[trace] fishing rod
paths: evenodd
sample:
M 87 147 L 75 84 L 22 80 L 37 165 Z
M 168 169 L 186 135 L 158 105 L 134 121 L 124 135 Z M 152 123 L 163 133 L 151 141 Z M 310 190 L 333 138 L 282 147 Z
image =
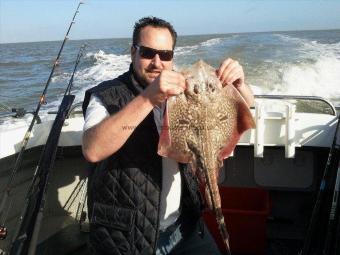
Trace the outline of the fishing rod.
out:
M 340 123 L 340 115 L 338 115 L 337 122 L 335 132 L 333 139 L 332 145 L 329 152 L 328 157 L 322 179 L 320 185 L 316 200 L 310 220 L 310 222 L 302 249 L 299 254 L 302 255 L 308 255 L 313 253 L 313 246 L 317 245 L 316 250 L 320 249 L 322 246 L 321 242 L 325 241 L 321 235 L 320 237 L 319 229 L 318 231 L 317 226 L 324 227 L 324 225 L 320 220 L 320 215 L 322 210 L 331 210 L 330 206 L 331 206 L 330 196 L 326 196 L 331 190 L 333 187 L 335 190 L 336 172 L 338 168 L 339 156 L 339 147 L 337 144 L 338 134 Z
M 10 255 L 24 255 L 22 254 L 34 255 L 36 250 L 40 228 L 43 217 L 43 213 L 45 206 L 50 173 L 54 163 L 56 155 L 58 142 L 64 122 L 70 110 L 75 97 L 74 95 L 71 95 L 71 89 L 75 72 L 82 56 L 85 46 L 82 46 L 79 50 L 73 72 L 59 108 L 42 153 L 35 171 L 32 182 L 26 197 L 26 203 L 19 219 L 19 223 L 10 246 Z
M 33 118 L 25 134 L 21 144 L 21 148 L 19 153 L 17 157 L 7 185 L 5 186 L 4 193 L 0 206 L 0 240 L 6 238 L 7 234 L 7 229 L 4 225 L 6 220 L 7 214 L 8 213 L 4 212 L 7 201 L 10 196 L 12 188 L 12 183 L 17 172 L 20 167 L 22 161 L 23 155 L 30 137 L 34 125 L 39 116 L 38 116 L 41 105 L 45 103 L 46 93 L 50 83 L 55 69 L 58 64 L 58 62 L 65 44 L 68 39 L 69 31 L 70 33 L 71 28 L 75 22 L 76 16 L 79 12 L 80 5 L 84 3 L 80 1 L 74 14 L 71 22 L 69 26 L 59 51 L 57 57 L 54 62 L 53 66 L 47 81 L 43 91 L 39 99 L 39 101 L 35 111 L 33 115 Z
M 338 168 L 337 185 L 337 189 L 335 192 L 333 197 L 334 207 L 335 208 L 333 212 L 331 212 L 330 217 L 328 228 L 328 231 L 326 239 L 326 243 L 324 251 L 324 254 L 333 255 L 340 254 L 339 244 L 340 240 L 340 201 L 339 197 L 340 183 L 340 163 Z
M 333 253 L 331 253 L 331 255 L 335 255 L 340 254 L 340 199 L 338 199 L 337 210 L 337 225 L 335 233 L 334 246 Z
M 328 222 L 326 239 L 325 244 L 323 251 L 323 255 L 330 255 L 332 250 L 335 250 L 334 246 L 335 246 L 334 240 L 336 240 L 336 232 L 337 224 L 339 221 L 339 216 L 340 204 L 339 200 L 340 178 L 340 164 L 339 160 L 340 156 L 340 144 L 336 143 L 337 144 L 333 147 L 336 149 L 335 164 L 335 166 L 337 170 L 337 174 L 334 188 L 331 207 Z M 336 129 L 335 140 L 337 143 L 338 137 L 339 139 L 338 132 L 339 125 L 340 119 L 340 113 L 339 115 L 338 124 Z

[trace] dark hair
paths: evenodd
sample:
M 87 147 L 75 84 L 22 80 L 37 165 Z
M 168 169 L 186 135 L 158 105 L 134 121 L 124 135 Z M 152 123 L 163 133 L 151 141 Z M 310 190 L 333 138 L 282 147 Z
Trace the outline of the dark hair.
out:
M 138 45 L 140 38 L 140 33 L 143 28 L 147 26 L 151 26 L 157 28 L 164 28 L 168 29 L 171 34 L 173 41 L 173 50 L 175 46 L 177 38 L 177 34 L 172 25 L 168 22 L 162 19 L 155 17 L 150 16 L 148 17 L 144 17 L 137 21 L 134 26 L 133 37 L 133 45 Z

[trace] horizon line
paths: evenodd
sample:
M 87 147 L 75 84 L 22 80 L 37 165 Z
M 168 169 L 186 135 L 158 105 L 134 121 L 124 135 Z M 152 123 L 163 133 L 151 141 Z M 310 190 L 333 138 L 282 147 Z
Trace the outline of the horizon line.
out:
M 291 30 L 283 30 L 263 31 L 242 32 L 238 32 L 218 33 L 198 34 L 179 34 L 178 37 L 195 36 L 199 36 L 220 35 L 241 34 L 261 33 L 265 33 L 286 32 L 295 32 L 316 31 L 325 31 L 340 30 L 340 28 L 328 28 L 326 29 L 311 29 Z M 133 37 L 108 37 L 106 38 L 90 38 L 70 39 L 67 40 L 71 41 L 75 41 L 94 40 L 98 40 L 119 39 L 129 39 Z M 58 39 L 60 40 L 53 40 L 33 41 L 27 41 L 7 42 L 0 42 L 0 44 L 11 44 L 30 43 L 51 42 L 59 42 L 64 40 L 62 39 Z

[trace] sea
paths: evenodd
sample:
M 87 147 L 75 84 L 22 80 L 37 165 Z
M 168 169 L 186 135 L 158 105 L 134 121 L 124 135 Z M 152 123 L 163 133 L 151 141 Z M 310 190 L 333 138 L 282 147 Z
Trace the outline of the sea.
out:
M 217 68 L 224 59 L 230 57 L 240 62 L 243 67 L 246 77 L 246 81 L 256 95 L 286 95 L 315 96 L 322 97 L 335 105 L 340 105 L 340 30 L 320 30 L 312 31 L 267 32 L 179 36 L 175 52 L 175 69 L 180 70 L 201 59 Z M 75 102 L 79 103 L 83 100 L 85 91 L 103 81 L 114 78 L 129 69 L 131 38 L 84 40 L 73 40 L 71 35 L 64 47 L 46 94 L 46 102 L 41 109 L 41 115 L 57 110 L 72 74 L 79 49 L 83 44 L 87 45 L 74 77 L 72 91 L 76 96 Z M 39 42 L 0 44 L 0 103 L 2 110 L 14 108 L 23 108 L 28 111 L 34 111 L 45 86 L 63 41 L 53 41 L 51 42 Z

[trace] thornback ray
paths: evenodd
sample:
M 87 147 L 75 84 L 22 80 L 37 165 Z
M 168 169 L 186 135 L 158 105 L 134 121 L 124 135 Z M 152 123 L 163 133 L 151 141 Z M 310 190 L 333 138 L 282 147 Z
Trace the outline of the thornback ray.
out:
M 230 253 L 229 244 L 229 239 L 221 207 L 221 201 L 218 186 L 218 173 L 223 163 L 223 159 L 227 158 L 233 151 L 243 132 L 256 126 L 246 102 L 236 89 L 230 85 L 223 87 L 216 75 L 215 69 L 201 60 L 182 72 L 187 81 L 187 88 L 182 94 L 168 99 L 158 149 L 159 155 L 171 158 L 178 162 L 191 164 L 201 183 L 206 185 L 206 200 L 210 209 L 214 211 L 218 225 L 228 253 Z

